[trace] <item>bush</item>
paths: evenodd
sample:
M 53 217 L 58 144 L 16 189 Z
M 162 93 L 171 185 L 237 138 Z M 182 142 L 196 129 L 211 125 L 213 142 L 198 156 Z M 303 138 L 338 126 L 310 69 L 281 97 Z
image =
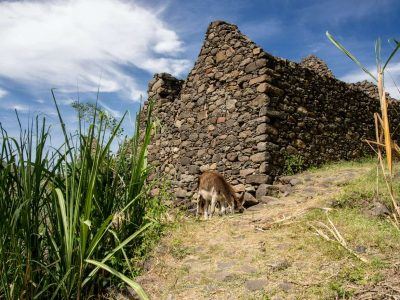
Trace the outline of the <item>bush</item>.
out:
M 10 137 L 0 123 L 0 220 L 0 299 L 11 299 L 54 298 L 58 299 L 85 298 L 102 291 L 105 282 L 109 284 L 112 273 L 133 288 L 143 299 L 147 298 L 142 288 L 130 279 L 136 274 L 130 256 L 135 254 L 149 239 L 159 235 L 161 226 L 159 221 L 164 210 L 159 198 L 148 198 L 149 185 L 145 183 L 148 177 L 147 150 L 153 125 L 151 118 L 151 103 L 149 107 L 144 133 L 140 131 L 138 114 L 135 135 L 129 142 L 131 153 L 128 157 L 111 153 L 110 147 L 121 127 L 122 120 L 114 127 L 111 133 L 106 133 L 107 125 L 103 116 L 94 115 L 92 122 L 86 131 L 81 125 L 76 136 L 68 133 L 54 97 L 64 137 L 64 144 L 53 152 L 48 145 L 50 132 L 45 119 L 36 118 L 25 131 L 21 126 L 19 138 Z
M 293 175 L 303 170 L 304 168 L 304 160 L 302 156 L 298 155 L 290 155 L 286 154 L 285 156 L 284 169 L 284 175 Z

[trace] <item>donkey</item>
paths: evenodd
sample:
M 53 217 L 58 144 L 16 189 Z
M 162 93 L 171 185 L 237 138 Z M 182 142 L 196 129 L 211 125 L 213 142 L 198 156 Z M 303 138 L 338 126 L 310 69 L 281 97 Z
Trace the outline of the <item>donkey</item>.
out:
M 237 197 L 234 189 L 225 179 L 222 175 L 214 171 L 206 171 L 199 176 L 198 185 L 199 192 L 198 193 L 199 196 L 197 204 L 197 215 L 203 213 L 206 220 L 214 214 L 216 204 L 219 204 L 221 214 L 225 214 L 228 208 L 232 214 L 236 211 L 243 212 L 245 208 L 242 206 L 244 194 L 244 192 L 240 198 Z

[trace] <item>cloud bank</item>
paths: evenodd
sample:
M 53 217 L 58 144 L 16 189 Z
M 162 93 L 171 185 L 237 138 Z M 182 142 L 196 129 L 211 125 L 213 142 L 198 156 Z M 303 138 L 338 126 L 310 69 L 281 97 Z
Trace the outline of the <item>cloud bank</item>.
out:
M 0 98 L 3 98 L 6 94 L 7 96 L 7 91 L 1 88 L 0 89 Z
M 400 99 L 400 93 L 398 87 L 400 88 L 400 63 L 393 63 L 388 65 L 385 72 L 385 89 L 393 98 Z M 366 74 L 362 71 L 355 71 L 344 75 L 340 79 L 346 82 L 350 82 L 352 83 L 364 80 L 372 81 L 369 75 Z M 367 69 L 373 72 L 371 73 L 375 74 L 374 70 L 377 68 L 375 66 L 371 66 Z
M 188 69 L 190 64 L 188 60 L 177 58 L 176 54 L 183 51 L 183 45 L 177 34 L 166 25 L 156 13 L 138 5 L 134 2 L 118 0 L 77 0 L 61 1 L 48 0 L 42 1 L 0 2 L 0 38 L 2 45 L 0 51 L 0 78 L 17 82 L 33 89 L 37 87 L 46 88 L 56 87 L 65 92 L 76 92 L 78 84 L 80 92 L 95 92 L 100 84 L 102 92 L 123 92 L 125 97 L 137 101 L 142 92 L 130 71 L 135 68 L 150 73 L 165 71 L 178 76 Z

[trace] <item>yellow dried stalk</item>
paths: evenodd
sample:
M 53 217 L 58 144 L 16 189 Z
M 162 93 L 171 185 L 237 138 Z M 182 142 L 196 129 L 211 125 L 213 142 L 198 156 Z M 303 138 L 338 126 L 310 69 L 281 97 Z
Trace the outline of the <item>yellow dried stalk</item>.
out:
M 389 171 L 390 177 L 392 176 L 393 163 L 392 158 L 392 145 L 390 131 L 388 114 L 387 107 L 388 105 L 383 84 L 383 73 L 382 69 L 379 69 L 378 74 L 378 89 L 381 109 L 383 130 L 384 134 L 384 141 L 386 153 L 387 166 Z
M 351 254 L 365 263 L 369 263 L 368 259 L 360 255 L 353 250 L 349 247 L 346 241 L 332 221 L 329 217 L 327 210 L 326 212 L 325 210 L 327 219 L 328 219 L 329 225 L 326 224 L 322 222 L 317 222 L 317 223 L 321 228 L 319 228 L 311 224 L 310 225 L 316 232 L 317 236 L 318 235 L 327 241 L 335 243 L 337 243 L 340 245 Z M 324 232 L 323 228 L 327 230 L 327 232 Z

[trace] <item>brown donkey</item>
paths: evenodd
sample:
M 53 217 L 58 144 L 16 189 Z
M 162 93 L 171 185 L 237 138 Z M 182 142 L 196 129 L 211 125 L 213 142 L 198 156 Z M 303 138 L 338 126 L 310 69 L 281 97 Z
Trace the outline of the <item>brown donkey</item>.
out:
M 244 192 L 240 198 L 237 197 L 234 189 L 225 179 L 222 175 L 214 171 L 206 171 L 199 176 L 198 188 L 199 190 L 199 197 L 197 205 L 197 215 L 203 213 L 206 220 L 214 214 L 216 204 L 219 204 L 221 214 L 225 214 L 228 208 L 232 214 L 236 211 L 241 212 L 245 211 L 243 205 L 242 207 Z

